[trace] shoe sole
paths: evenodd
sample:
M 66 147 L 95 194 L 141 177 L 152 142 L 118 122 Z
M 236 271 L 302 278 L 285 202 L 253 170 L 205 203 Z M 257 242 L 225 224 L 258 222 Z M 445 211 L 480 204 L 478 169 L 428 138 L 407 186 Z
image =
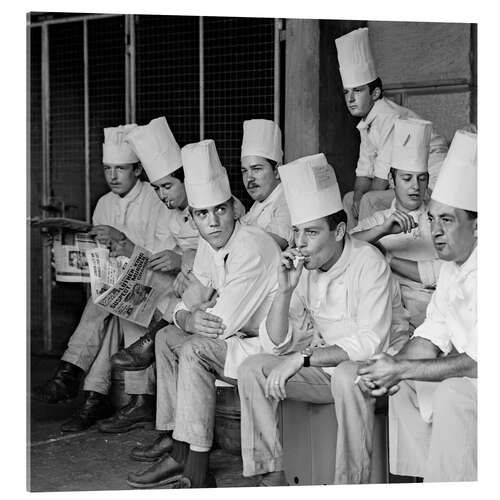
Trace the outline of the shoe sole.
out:
M 132 367 L 126 366 L 119 366 L 113 365 L 113 368 L 119 371 L 142 371 L 150 367 L 154 362 L 150 363 L 146 365 L 136 366 L 130 366 Z
M 165 453 L 156 457 L 141 457 L 130 454 L 130 458 L 131 458 L 134 460 L 141 462 L 155 462 L 159 459 L 164 457 L 165 455 L 169 454 L 169 452 L 165 452 Z
M 151 422 L 139 422 L 132 424 L 127 427 L 122 428 L 118 430 L 114 429 L 104 429 L 98 426 L 98 430 L 103 433 L 112 434 L 118 434 L 122 433 L 127 432 L 136 428 L 143 428 L 147 430 L 151 430 L 154 429 L 155 425 L 153 421 L 149 421 Z
M 160 486 L 165 486 L 174 483 L 178 482 L 182 477 L 182 473 L 170 477 L 155 483 L 138 483 L 131 481 L 127 479 L 126 481 L 129 486 L 136 488 L 143 489 L 152 488 Z

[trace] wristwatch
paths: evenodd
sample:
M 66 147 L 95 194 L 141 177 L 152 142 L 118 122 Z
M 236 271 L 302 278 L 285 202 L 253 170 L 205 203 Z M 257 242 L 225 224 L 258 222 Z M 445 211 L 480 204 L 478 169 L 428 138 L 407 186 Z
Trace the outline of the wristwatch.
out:
M 312 350 L 309 346 L 301 351 L 301 355 L 303 359 L 303 367 L 310 367 L 310 358 L 312 354 L 313 351 Z

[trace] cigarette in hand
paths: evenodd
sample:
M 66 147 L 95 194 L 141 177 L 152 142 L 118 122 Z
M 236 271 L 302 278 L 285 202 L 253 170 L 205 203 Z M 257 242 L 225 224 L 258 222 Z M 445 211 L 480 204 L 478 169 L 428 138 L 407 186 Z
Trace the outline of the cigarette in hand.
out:
M 361 377 L 359 374 L 354 381 L 355 386 L 356 385 L 360 382 L 361 378 Z
M 297 256 L 294 256 L 293 260 L 293 264 L 296 269 L 297 267 L 299 262 L 304 261 L 305 257 L 301 255 Z

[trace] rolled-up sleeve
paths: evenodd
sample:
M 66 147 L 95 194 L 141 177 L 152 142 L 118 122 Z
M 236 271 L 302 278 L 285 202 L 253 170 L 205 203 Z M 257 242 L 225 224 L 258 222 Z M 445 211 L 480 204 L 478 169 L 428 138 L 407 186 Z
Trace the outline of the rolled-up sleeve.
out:
M 265 228 L 266 232 L 272 233 L 284 239 L 289 243 L 291 243 L 293 239 L 293 233 L 291 225 L 290 214 L 288 208 L 286 204 L 283 199 L 283 203 L 279 203 L 274 207 L 271 219 L 269 223 Z
M 379 135 L 377 147 L 377 154 L 374 163 L 374 176 L 383 179 L 388 179 L 392 157 L 392 147 L 394 126 L 397 116 L 391 114 L 384 117 L 382 122 L 379 126 Z
M 267 330 L 266 323 L 267 318 L 260 324 L 259 334 L 262 348 L 266 352 L 277 355 L 281 355 L 290 352 L 295 344 L 308 338 L 312 338 L 313 330 L 313 326 L 310 317 L 302 300 L 296 289 L 292 296 L 288 316 L 289 325 L 287 333 L 284 340 L 278 345 L 272 341 Z
M 359 156 L 355 172 L 357 177 L 366 177 L 373 178 L 374 174 L 374 164 L 375 150 L 373 146 L 369 141 L 368 134 L 366 130 L 360 130 L 361 141 L 359 151 Z
M 415 330 L 413 336 L 427 339 L 435 345 L 446 355 L 451 351 L 452 347 L 451 339 L 446 322 L 445 312 L 446 308 L 446 284 L 448 280 L 448 275 L 447 268 L 443 265 L 436 289 L 432 296 L 426 311 L 426 318 L 422 324 Z
M 359 275 L 360 282 L 357 288 L 358 300 L 355 327 L 351 335 L 343 337 L 334 343 L 340 347 L 348 354 L 350 360 L 357 361 L 365 360 L 384 349 L 387 345 L 392 319 L 392 307 L 391 276 L 389 268 L 385 261 L 378 259 L 367 259 Z

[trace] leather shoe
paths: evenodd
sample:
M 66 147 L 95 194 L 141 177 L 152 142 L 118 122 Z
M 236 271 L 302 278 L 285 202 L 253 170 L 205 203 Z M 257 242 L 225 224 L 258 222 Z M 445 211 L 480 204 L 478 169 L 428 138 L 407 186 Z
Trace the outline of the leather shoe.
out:
M 78 393 L 81 378 L 84 372 L 81 368 L 71 363 L 61 361 L 54 376 L 44 384 L 33 388 L 31 394 L 34 399 L 51 404 L 67 401 L 76 397 Z
M 81 408 L 77 410 L 73 416 L 66 422 L 61 425 L 61 432 L 77 432 L 82 431 L 90 427 L 98 421 L 107 417 L 113 414 L 113 410 L 108 401 L 106 396 L 94 391 L 88 391 L 86 394 L 86 398 Z
M 154 339 L 152 338 L 147 333 L 126 348 L 120 350 L 111 357 L 111 363 L 114 368 L 127 371 L 140 371 L 149 367 L 155 361 L 155 356 Z
M 117 433 L 126 432 L 136 428 L 144 427 L 150 429 L 154 427 L 155 413 L 155 399 L 153 395 L 131 395 L 130 402 L 119 410 L 110 418 L 97 422 L 98 430 L 105 433 Z
M 148 462 L 152 462 L 172 451 L 173 447 L 173 439 L 170 433 L 162 432 L 152 444 L 139 446 L 134 447 L 131 452 L 131 458 L 138 461 Z
M 127 371 L 140 371 L 149 367 L 155 361 L 155 351 L 154 346 L 156 333 L 170 323 L 161 317 L 149 327 L 146 333 L 135 342 L 126 348 L 120 350 L 111 357 L 111 363 L 114 368 Z
M 182 476 L 172 487 L 172 489 L 187 489 L 196 488 L 192 484 L 191 479 L 186 476 Z M 216 488 L 217 486 L 214 475 L 210 473 L 208 473 L 205 481 L 203 485 L 196 487 L 197 488 Z
M 169 455 L 166 455 L 144 471 L 139 473 L 129 473 L 127 480 L 127 484 L 135 488 L 149 488 L 167 485 L 176 482 L 182 477 L 182 473 L 184 469 L 184 465 L 177 462 Z

